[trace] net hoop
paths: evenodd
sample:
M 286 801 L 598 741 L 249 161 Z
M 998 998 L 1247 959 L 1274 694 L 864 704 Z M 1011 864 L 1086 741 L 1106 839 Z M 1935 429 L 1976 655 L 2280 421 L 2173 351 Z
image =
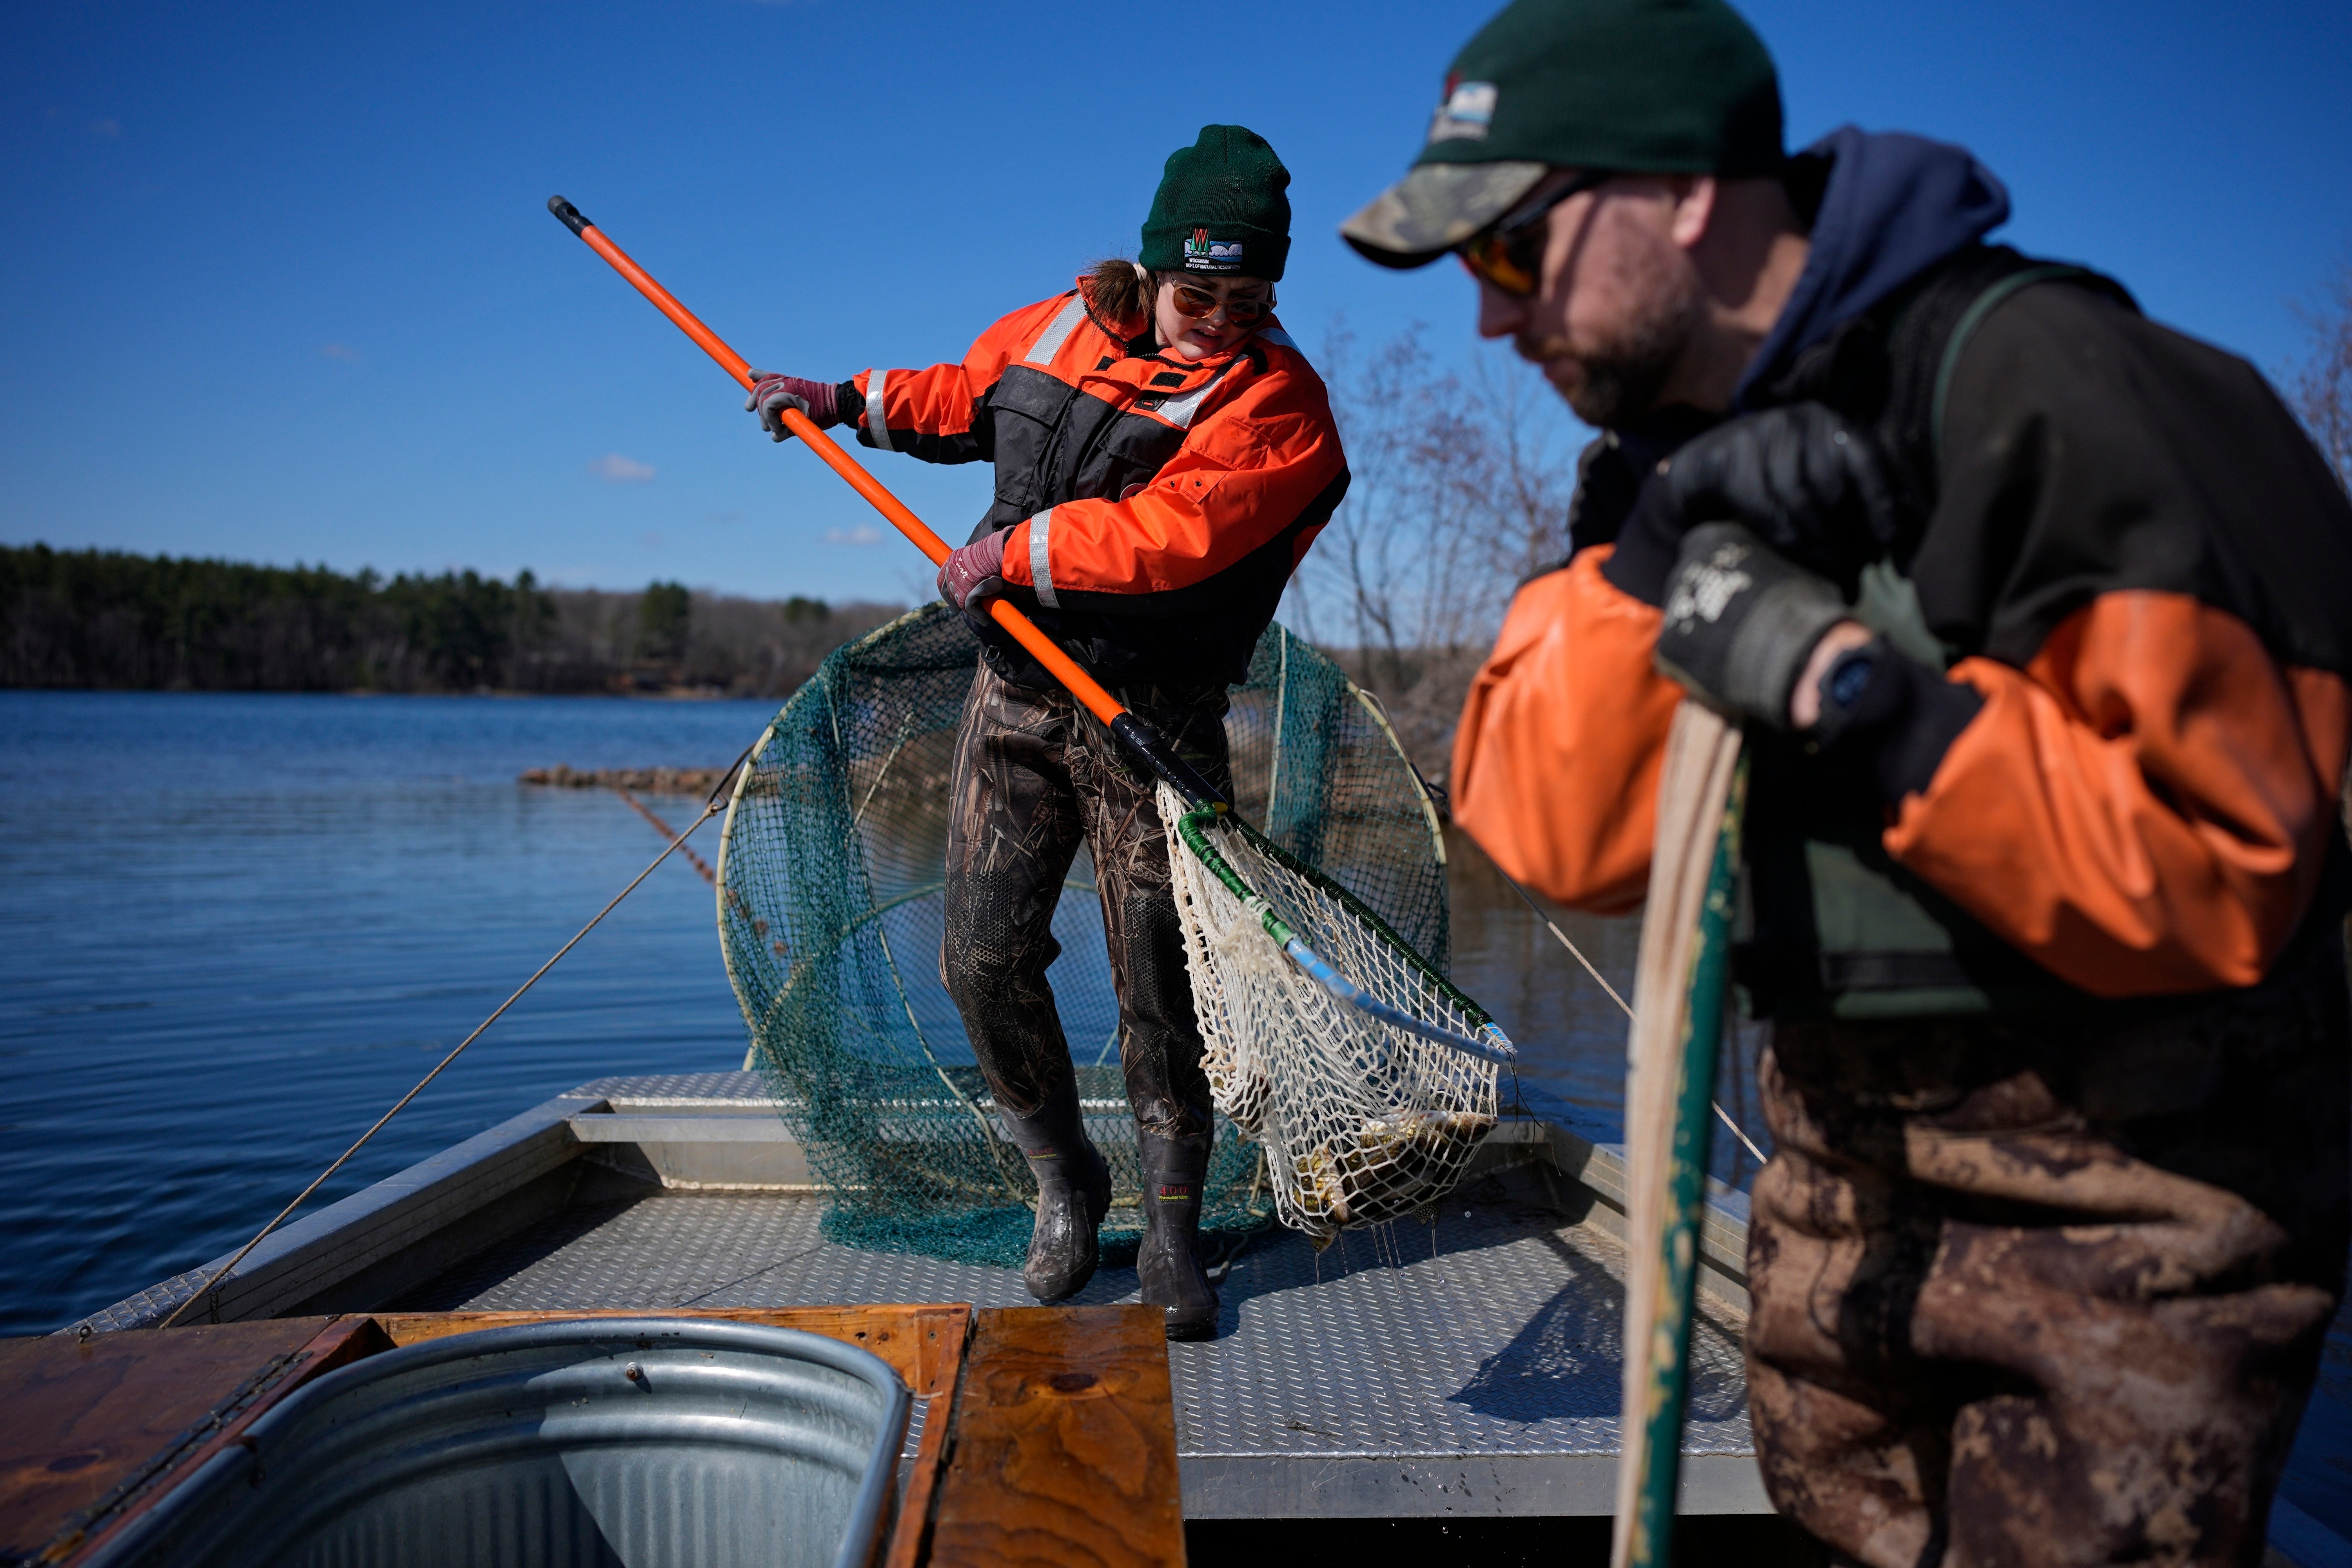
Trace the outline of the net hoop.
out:
M 1512 1045 L 1493 1019 L 1352 892 L 1235 816 L 1213 806 L 1186 811 L 1164 784 L 1160 790 L 1207 1071 L 1218 1109 L 1265 1148 L 1278 1218 L 1322 1246 L 1346 1228 L 1426 1212 L 1458 1183 L 1476 1146 L 1497 1122 L 1497 1067 L 1512 1060 Z
M 1003 1133 L 938 970 L 948 763 L 980 650 L 961 617 L 936 603 L 909 613 L 836 650 L 767 725 L 726 806 L 713 899 L 727 970 L 751 1035 L 745 1068 L 764 1072 L 829 1204 L 825 1234 L 854 1245 L 1016 1266 L 1026 1246 L 1034 1184 Z M 1237 803 L 1265 843 L 1347 893 L 1442 972 L 1448 939 L 1443 848 L 1430 800 L 1379 711 L 1324 654 L 1277 626 L 1268 627 L 1226 721 Z M 1104 1232 L 1106 1257 L 1116 1262 L 1139 1229 L 1141 1173 L 1117 1053 L 1118 1028 L 1092 866 L 1082 852 L 1063 886 L 1053 931 L 1063 951 L 1049 974 L 1077 1071 L 1086 1130 L 1114 1169 L 1114 1205 Z M 1222 1113 L 1203 1217 L 1211 1232 L 1253 1228 L 1275 1218 L 1276 1173 Z

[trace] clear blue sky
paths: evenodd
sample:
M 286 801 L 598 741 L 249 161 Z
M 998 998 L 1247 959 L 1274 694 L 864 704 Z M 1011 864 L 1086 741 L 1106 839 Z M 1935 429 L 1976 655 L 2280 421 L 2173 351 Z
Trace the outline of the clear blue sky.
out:
M 1345 252 L 1332 228 L 1409 162 L 1447 58 L 1493 9 L 1486 4 L 1078 5 L 666 4 L 130 6 L 11 5 L 0 30 L 0 539 L 395 570 L 463 566 L 619 588 L 663 576 L 747 594 L 899 597 L 928 591 L 914 557 L 804 454 L 760 440 L 724 377 L 542 211 L 550 192 L 567 195 L 758 364 L 821 377 L 951 358 L 997 313 L 1059 289 L 1081 262 L 1132 247 L 1162 158 L 1208 121 L 1239 121 L 1268 135 L 1293 171 L 1297 229 L 1283 314 L 1311 350 L 1338 311 L 1370 338 L 1423 320 L 1449 353 L 1468 353 L 1471 288 L 1452 268 L 1386 275 Z M 2158 317 L 2277 370 L 2301 351 L 2293 310 L 2352 248 L 2352 5 L 1776 0 L 1747 8 L 1780 61 L 1795 143 L 1849 121 L 1966 142 L 2011 184 L 2014 244 L 2110 269 Z M 985 503 L 986 474 L 868 455 L 911 504 L 959 538 Z

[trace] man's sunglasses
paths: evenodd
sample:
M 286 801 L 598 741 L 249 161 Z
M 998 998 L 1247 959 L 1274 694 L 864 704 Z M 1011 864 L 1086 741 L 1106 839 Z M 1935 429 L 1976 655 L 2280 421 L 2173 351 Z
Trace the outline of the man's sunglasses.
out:
M 1179 314 L 1188 319 L 1204 319 L 1222 306 L 1229 321 L 1237 326 L 1255 325 L 1272 308 L 1271 301 L 1258 299 L 1221 299 L 1197 287 L 1180 282 L 1172 285 L 1172 306 Z
M 1506 294 L 1521 299 L 1533 298 L 1540 288 L 1542 264 L 1549 231 L 1545 221 L 1553 209 L 1572 197 L 1598 187 L 1614 176 L 1612 172 L 1590 172 L 1552 191 L 1530 205 L 1506 217 L 1454 248 L 1473 274 Z

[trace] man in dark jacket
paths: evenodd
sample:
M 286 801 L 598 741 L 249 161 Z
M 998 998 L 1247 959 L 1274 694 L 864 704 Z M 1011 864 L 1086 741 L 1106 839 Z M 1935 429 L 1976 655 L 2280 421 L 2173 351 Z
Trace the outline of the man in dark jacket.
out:
M 1749 1397 L 1768 1489 L 1776 1504 L 1847 1557 L 1871 1563 L 2252 1563 L 2344 1274 L 2352 1062 L 2341 925 L 2351 881 L 2338 802 L 2352 731 L 2352 506 L 2269 388 L 2243 362 L 2146 321 L 2117 283 L 1983 242 L 2009 213 L 2002 185 L 1960 148 L 1847 129 L 1786 158 L 1772 63 L 1751 30 L 1717 0 L 1517 0 L 1457 57 L 1416 168 L 1343 230 L 1374 261 L 1408 268 L 1454 251 L 1480 281 L 1480 331 L 1511 338 L 1601 436 L 1582 459 L 1566 565 L 1525 585 L 1465 707 L 1453 765 L 1456 816 L 1510 873 L 1573 905 L 1628 909 L 1644 891 L 1666 727 L 1686 693 L 1746 722 L 1752 761 L 1739 981 L 1773 1031 L 1761 1075 L 1778 1152 L 1757 1183 L 1750 1240 Z

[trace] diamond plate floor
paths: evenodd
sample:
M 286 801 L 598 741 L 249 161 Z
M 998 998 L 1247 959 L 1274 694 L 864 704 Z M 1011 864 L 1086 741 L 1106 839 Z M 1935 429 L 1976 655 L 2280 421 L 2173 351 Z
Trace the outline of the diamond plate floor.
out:
M 1618 1449 L 1622 1247 L 1492 1182 L 1449 1200 L 1435 1227 L 1405 1222 L 1377 1233 L 1354 1233 L 1320 1256 L 1291 1234 L 1273 1232 L 1239 1256 L 1223 1282 L 1221 1337 L 1210 1343 L 1170 1346 L 1184 1457 L 1286 1461 L 1371 1458 L 1604 1458 Z M 819 1236 L 820 1202 L 763 1195 L 666 1194 L 577 1206 L 470 1260 L 404 1300 L 407 1310 L 704 1307 L 962 1300 L 983 1306 L 1028 1304 L 1016 1272 L 836 1247 Z M 1703 1312 L 1695 1344 L 1686 1454 L 1732 1456 L 1751 1453 L 1736 1318 Z M 1079 1299 L 1091 1303 L 1135 1299 L 1133 1269 L 1105 1270 Z

